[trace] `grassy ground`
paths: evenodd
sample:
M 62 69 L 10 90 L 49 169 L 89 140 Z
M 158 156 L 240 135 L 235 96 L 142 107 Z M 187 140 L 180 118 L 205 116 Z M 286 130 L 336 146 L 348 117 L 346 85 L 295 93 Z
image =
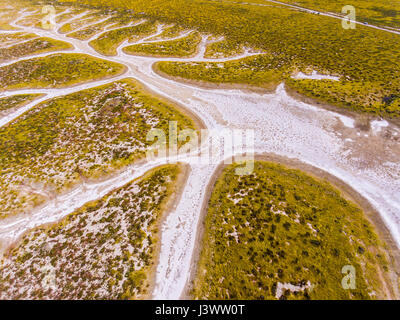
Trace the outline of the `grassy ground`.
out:
M 177 37 L 182 34 L 185 30 L 185 28 L 179 25 L 176 24 L 169 27 L 166 27 L 162 33 L 157 36 L 151 38 L 148 40 L 168 40 L 166 39 Z
M 176 165 L 168 165 L 149 172 L 143 177 L 119 189 L 113 191 L 102 199 L 90 203 L 53 225 L 32 230 L 25 234 L 19 244 L 9 252 L 4 260 L 0 262 L 0 299 L 139 299 L 147 296 L 151 277 L 152 266 L 157 258 L 158 226 L 167 202 L 173 195 L 174 186 L 181 169 Z
M 15 110 L 24 105 L 32 101 L 42 95 L 38 94 L 21 94 L 3 98 L 0 98 L 0 115 L 4 115 L 9 113 L 13 110 Z
M 47 15 L 42 13 L 41 12 L 41 8 L 37 7 L 33 8 L 35 9 L 39 9 L 38 12 L 31 15 L 29 15 L 19 20 L 18 23 L 19 25 L 31 27 L 37 26 L 40 27 L 43 25 L 41 23 L 42 19 Z
M 18 16 L 16 10 L 13 9 L 9 7 L 9 2 L 4 0 L 0 0 L 0 30 L 15 30 L 16 28 L 11 26 L 10 23 L 14 21 L 17 16 Z M 28 2 L 24 2 L 23 4 L 18 3 L 14 3 L 15 6 L 16 4 L 19 8 L 21 4 L 23 6 L 25 6 L 28 10 L 32 5 L 32 4 Z
M 345 0 L 304 0 L 282 0 L 281 2 L 298 5 L 304 7 L 314 9 L 320 11 L 326 11 L 341 14 L 343 6 L 350 5 L 355 6 L 357 19 L 364 22 L 365 21 L 374 24 L 385 26 L 389 26 L 397 28 L 400 28 L 400 2 L 389 0 L 382 0 L 378 2 L 373 0 L 358 0 L 350 2 Z
M 205 58 L 226 58 L 238 56 L 244 52 L 244 50 L 243 46 L 236 42 L 234 42 L 226 40 L 221 40 L 223 41 L 214 42 L 208 45 L 207 45 L 205 53 Z
M 105 176 L 139 159 L 143 159 L 149 146 L 155 143 L 146 140 L 147 135 L 152 128 L 162 129 L 168 138 L 169 121 L 177 121 L 179 130 L 186 129 L 194 129 L 195 125 L 191 119 L 181 113 L 169 102 L 156 97 L 133 79 L 128 79 L 99 87 L 78 92 L 44 102 L 11 123 L 0 129 L 0 188 L 2 196 L 0 202 L 0 218 L 23 212 L 41 203 L 81 182 Z
M 202 251 L 192 293 L 194 298 L 203 299 L 367 299 L 385 296 L 380 276 L 387 271 L 387 264 L 382 245 L 369 222 L 365 219 L 361 210 L 353 204 L 343 198 L 340 193 L 326 182 L 317 180 L 297 170 L 288 169 L 283 166 L 257 160 L 253 175 L 239 177 L 235 175 L 236 164 L 227 167 L 217 181 L 209 203 L 208 212 L 206 217 Z M 348 264 L 356 269 L 356 289 L 346 290 L 341 285 L 343 277 L 342 268 Z
M 66 42 L 52 39 L 53 38 L 42 37 L 25 42 L 17 44 L 7 48 L 0 48 L 0 62 L 16 59 L 18 58 L 46 52 L 66 50 L 74 48 Z
M 363 106 L 363 111 L 373 114 L 387 116 L 391 118 L 400 118 L 400 96 L 392 93 L 389 88 L 382 86 L 377 86 L 372 82 L 351 82 L 347 81 L 311 80 L 310 79 L 296 80 L 289 77 L 286 80 L 286 85 L 302 95 L 308 97 L 312 98 L 317 101 L 340 107 L 344 107 L 351 110 L 356 111 L 360 110 L 360 106 Z
M 97 51 L 102 54 L 107 55 L 116 55 L 116 50 L 120 44 L 121 44 L 126 40 L 138 40 L 151 34 L 156 32 L 156 25 L 153 21 L 149 21 L 130 27 L 122 28 L 114 30 L 109 31 L 103 34 L 98 38 L 90 42 L 91 46 Z
M 37 38 L 37 35 L 29 33 L 19 32 L 15 32 L 17 33 L 4 34 L 0 34 L 0 44 L 3 46 L 9 46 L 17 44 L 19 42 L 20 42 L 32 39 L 33 38 Z
M 74 38 L 81 40 L 88 40 L 92 37 L 101 32 L 105 31 L 105 28 L 110 25 L 118 22 L 120 20 L 116 18 L 111 18 L 107 20 L 84 28 L 74 32 L 69 33 L 68 36 Z
M 61 24 L 66 22 L 72 19 L 77 15 L 83 13 L 83 9 L 81 8 L 71 8 L 73 9 L 69 12 L 62 13 L 56 17 L 56 23 Z M 61 8 L 56 7 L 56 11 L 59 12 L 63 9 Z
M 224 36 L 229 42 L 238 46 L 242 45 L 262 50 L 280 58 L 282 67 L 296 71 L 311 68 L 320 72 L 333 75 L 340 75 L 345 83 L 343 96 L 351 96 L 351 87 L 361 85 L 360 95 L 362 103 L 355 99 L 350 102 L 355 110 L 367 112 L 373 110 L 383 116 L 396 117 L 400 114 L 397 103 L 391 97 L 400 97 L 400 68 L 398 62 L 400 58 L 400 36 L 359 25 L 355 30 L 343 29 L 340 20 L 305 13 L 275 5 L 267 6 L 258 6 L 234 3 L 229 1 L 214 1 L 196 0 L 190 1 L 178 0 L 165 2 L 160 0 L 139 0 L 127 2 L 120 0 L 105 1 L 101 0 L 85 0 L 78 3 L 134 10 L 152 19 L 156 19 L 168 23 L 176 23 L 185 28 L 194 28 L 199 31 Z M 325 91 L 319 90 L 320 84 L 314 80 L 312 96 L 325 101 L 332 99 Z M 338 105 L 346 108 L 349 101 L 339 96 Z M 291 87 L 303 91 L 302 83 L 293 82 Z M 260 69 L 268 68 L 268 64 L 260 65 Z M 232 72 L 232 82 L 238 77 Z M 369 101 L 372 99 L 375 107 L 371 108 Z M 392 105 L 384 101 L 393 101 Z M 375 96 L 377 90 L 380 94 Z M 266 77 L 265 82 L 270 81 Z M 369 90 L 372 84 L 373 90 Z
M 224 62 L 210 62 L 206 63 L 202 62 L 157 62 L 153 68 L 171 76 L 191 80 L 211 82 L 217 84 L 221 83 L 234 84 L 248 84 L 254 86 L 264 87 L 269 89 L 274 87 L 281 81 L 283 74 L 288 71 L 280 67 L 280 59 L 271 55 L 266 54 L 249 57 L 243 59 Z
M 118 75 L 124 71 L 124 67 L 119 64 L 96 58 L 83 54 L 68 53 L 70 54 L 56 54 L 45 57 L 26 60 L 17 62 L 0 68 L 0 82 L 1 88 L 5 90 L 29 88 L 65 87 L 91 81 L 99 80 L 106 77 Z
M 81 18 L 79 18 L 71 22 L 63 24 L 61 28 L 60 27 L 59 32 L 64 33 L 68 33 L 73 32 L 89 24 L 94 24 L 98 21 L 104 18 L 106 18 L 106 16 L 101 14 L 101 12 L 95 12 L 97 13 L 92 13 L 85 16 Z
M 129 46 L 124 48 L 124 52 L 130 54 L 137 54 L 149 56 L 156 56 L 179 57 L 188 57 L 194 55 L 201 40 L 201 35 L 197 32 L 193 32 L 185 37 L 174 40 L 157 42 L 153 43 L 146 43 L 134 45 Z

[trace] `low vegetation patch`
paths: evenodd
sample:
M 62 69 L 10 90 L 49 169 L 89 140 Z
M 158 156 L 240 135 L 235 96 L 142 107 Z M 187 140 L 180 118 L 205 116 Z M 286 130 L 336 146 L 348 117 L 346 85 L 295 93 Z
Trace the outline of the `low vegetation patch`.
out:
M 284 2 L 324 12 L 332 12 L 338 14 L 342 14 L 342 8 L 347 5 L 353 5 L 356 9 L 357 21 L 367 22 L 383 26 L 389 26 L 399 28 L 400 26 L 400 3 L 389 0 L 383 0 L 378 3 L 373 0 L 356 0 L 351 3 L 345 0 L 338 0 L 334 1 L 326 0 L 283 0 L 280 2 Z
M 0 62 L 2 62 L 19 58 L 32 55 L 46 52 L 66 50 L 73 49 L 73 46 L 66 42 L 52 39 L 52 38 L 43 37 L 41 38 L 33 39 L 26 42 L 18 43 L 14 45 L 7 48 L 0 48 Z
M 10 113 L 28 103 L 32 101 L 41 96 L 41 94 L 21 94 L 3 98 L 0 98 L 0 116 L 4 116 Z
M 140 84 L 132 79 L 127 79 L 99 87 L 82 91 L 45 101 L 9 124 L 0 129 L 0 190 L 2 196 L 0 200 L 0 218 L 23 212 L 69 189 L 73 186 L 87 180 L 105 176 L 145 156 L 148 147 L 155 142 L 146 140 L 147 135 L 151 129 L 160 129 L 169 135 L 169 121 L 176 121 L 179 129 L 196 129 L 193 121 L 179 111 L 169 102 L 154 96 Z
M 127 40 L 132 41 L 137 41 L 156 32 L 157 27 L 155 23 L 151 21 L 147 21 L 134 26 L 111 30 L 103 34 L 98 38 L 90 42 L 90 45 L 97 51 L 102 54 L 107 55 L 116 55 L 116 50 L 123 42 Z
M 239 43 L 227 40 L 223 40 L 219 41 L 208 44 L 206 48 L 205 54 L 205 58 L 225 58 L 234 57 L 244 53 L 244 47 L 240 44 Z
M 0 68 L 0 85 L 3 90 L 30 88 L 65 87 L 91 81 L 99 80 L 103 78 L 120 74 L 124 71 L 124 66 L 119 64 L 100 59 L 83 54 L 67 53 L 63 54 L 55 54 L 44 57 L 25 60 Z
M 136 54 L 152 56 L 182 57 L 186 57 L 194 55 L 202 38 L 198 32 L 192 32 L 191 34 L 185 37 L 173 40 L 149 43 L 145 43 L 128 46 L 124 48 L 124 52 L 132 55 Z
M 172 197 L 180 167 L 175 164 L 155 169 L 136 181 L 112 192 L 100 200 L 91 202 L 54 225 L 36 229 L 26 233 L 18 245 L 10 251 L 0 263 L 0 299 L 6 299 L 132 299 L 145 298 L 149 293 L 149 286 L 157 253 L 156 246 L 158 242 L 158 225 L 168 200 Z
M 236 164 L 227 167 L 217 181 L 210 200 L 207 214 L 201 254 L 192 294 L 196 299 L 360 299 L 385 298 L 382 273 L 388 276 L 385 252 L 372 227 L 358 207 L 343 198 L 339 192 L 326 182 L 317 180 L 298 170 L 288 169 L 280 165 L 267 162 L 256 161 L 254 173 L 247 176 L 235 176 Z M 347 290 L 342 287 L 342 270 L 343 266 L 352 266 L 356 272 L 356 288 Z
M 243 59 L 221 62 L 157 62 L 153 68 L 160 71 L 165 74 L 185 80 L 205 81 L 217 84 L 221 83 L 226 84 L 241 84 L 269 88 L 274 88 L 281 80 L 286 70 L 281 65 L 279 57 L 275 57 L 270 55 L 265 54 L 248 57 Z
M 85 9 L 77 7 L 79 8 L 68 8 L 72 10 L 69 11 L 64 13 L 62 13 L 56 17 L 56 23 L 60 25 L 61 24 L 66 23 L 66 22 L 71 20 L 72 19 L 77 15 L 81 14 L 85 11 L 83 10 Z M 61 10 L 56 7 L 56 11 L 58 12 Z M 62 10 L 66 8 L 64 7 L 60 9 Z
M 14 45 L 20 42 L 29 40 L 33 38 L 37 38 L 37 35 L 30 33 L 18 32 L 14 32 L 16 33 L 10 33 L 0 34 L 0 44 L 2 45 L 3 49 L 4 47 Z
M 94 24 L 98 21 L 107 17 L 98 12 L 94 12 L 96 13 L 91 13 L 75 20 L 74 21 L 63 24 L 59 30 L 59 32 L 64 33 L 68 33 L 76 31 L 76 30 L 84 27 L 87 25 Z
M 175 24 L 176 25 L 166 27 L 161 34 L 160 34 L 149 39 L 150 40 L 166 40 L 180 36 L 185 30 L 185 28 L 179 25 Z
M 288 78 L 286 81 L 287 86 L 304 96 L 309 97 L 317 101 L 349 109 L 355 111 L 360 111 L 360 105 L 364 111 L 376 115 L 396 118 L 400 117 L 400 91 L 394 94 L 386 85 L 378 86 L 372 82 L 360 82 L 341 80 L 342 81 L 316 80 L 307 79 L 299 80 Z
M 350 102 L 358 111 L 365 112 L 372 110 L 383 109 L 382 116 L 395 117 L 399 106 L 383 104 L 378 108 L 370 108 L 370 102 L 374 93 L 367 89 L 372 84 L 376 90 L 382 93 L 377 99 L 386 100 L 388 96 L 399 96 L 400 80 L 399 54 L 400 50 L 400 39 L 398 35 L 360 25 L 355 30 L 342 28 L 341 20 L 303 12 L 298 10 L 260 1 L 228 1 L 178 0 L 166 2 L 162 0 L 139 0 L 127 2 L 120 0 L 83 0 L 78 2 L 95 6 L 116 8 L 122 10 L 133 10 L 148 18 L 179 25 L 187 29 L 193 29 L 216 36 L 222 36 L 234 46 L 245 46 L 266 52 L 280 60 L 279 68 L 302 70 L 309 68 L 326 74 L 339 76 L 349 82 L 343 88 L 366 85 L 360 91 L 362 104 L 358 104 L 356 98 Z M 398 19 L 397 7 L 386 1 L 378 16 L 384 16 L 388 19 Z M 367 3 L 373 15 L 380 10 L 373 0 L 357 0 L 353 5 L 357 8 Z M 331 100 L 331 95 L 317 89 L 307 92 L 316 92 L 318 96 L 312 96 L 326 102 Z M 336 101 L 338 106 L 348 107 L 348 100 L 344 96 L 352 96 L 352 88 Z M 269 68 L 269 61 L 265 60 L 266 64 L 259 67 L 265 70 Z M 327 1 L 315 3 L 322 6 L 329 2 Z M 334 1 L 331 5 L 336 6 L 342 2 Z M 182 77 L 186 77 L 187 71 L 183 70 Z M 260 2 L 261 7 L 250 2 Z M 232 70 L 234 78 L 237 70 Z M 314 81 L 316 89 L 320 85 Z M 304 0 L 308 3 L 313 0 Z
M 68 37 L 77 38 L 75 39 L 81 40 L 83 41 L 88 40 L 93 37 L 97 34 L 101 32 L 105 31 L 106 27 L 107 27 L 117 22 L 117 18 L 111 18 L 103 22 L 98 23 L 68 34 Z

